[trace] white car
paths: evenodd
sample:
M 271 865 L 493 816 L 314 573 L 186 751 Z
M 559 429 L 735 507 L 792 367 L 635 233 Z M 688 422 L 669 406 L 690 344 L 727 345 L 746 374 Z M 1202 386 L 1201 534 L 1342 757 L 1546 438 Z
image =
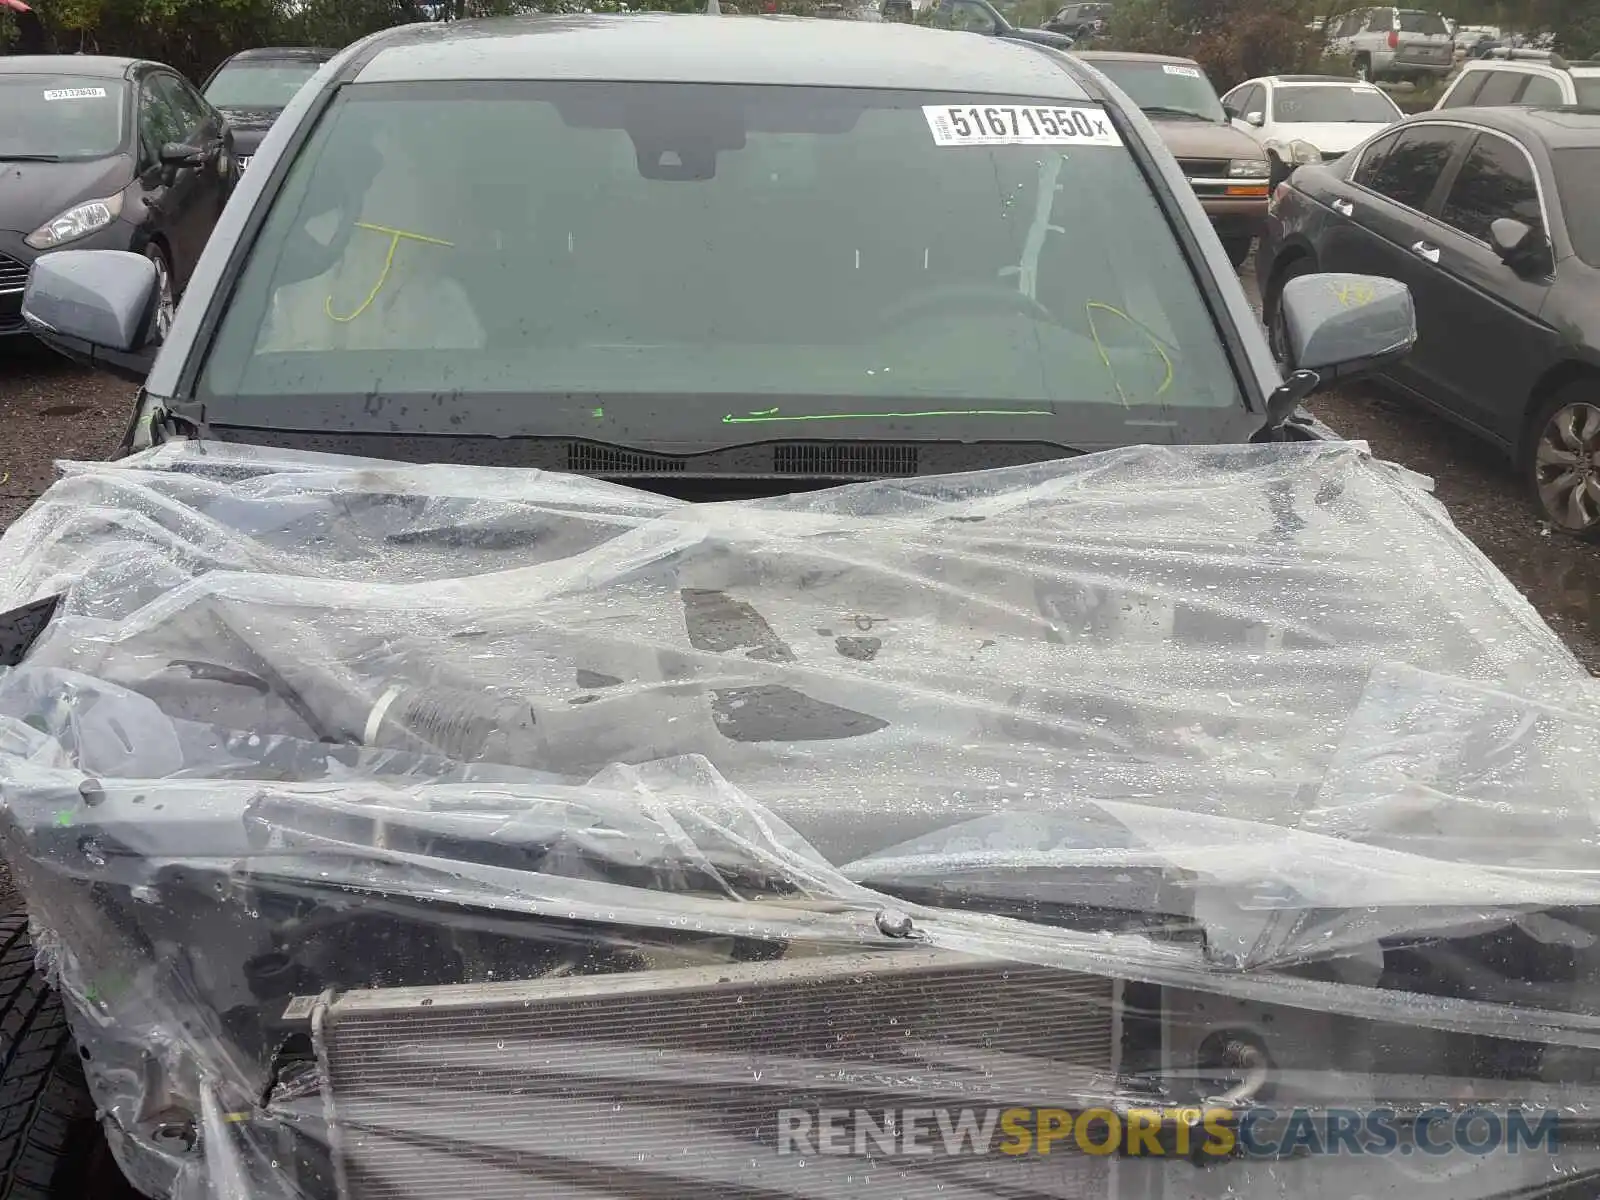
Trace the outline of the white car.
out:
M 1499 49 L 1487 57 L 1469 61 L 1436 105 L 1437 110 L 1462 107 L 1600 105 L 1600 61 L 1570 63 L 1546 51 L 1522 49 Z
M 1222 98 L 1223 107 L 1234 127 L 1254 137 L 1264 147 L 1272 168 L 1272 186 L 1284 180 L 1298 165 L 1336 159 L 1356 147 L 1369 137 L 1401 119 L 1404 114 L 1386 92 L 1371 83 L 1337 76 L 1282 75 L 1258 78 L 1239 85 Z

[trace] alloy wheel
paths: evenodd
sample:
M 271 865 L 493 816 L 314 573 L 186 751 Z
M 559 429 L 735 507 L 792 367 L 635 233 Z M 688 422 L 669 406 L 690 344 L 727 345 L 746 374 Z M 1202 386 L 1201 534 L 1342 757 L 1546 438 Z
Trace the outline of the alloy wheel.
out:
M 1600 404 L 1576 402 L 1559 409 L 1546 424 L 1536 449 L 1535 484 L 1542 508 L 1551 520 L 1564 530 L 1575 533 L 1590 533 L 1600 528 Z
M 170 269 L 163 253 L 158 247 L 152 245 L 146 249 L 146 255 L 156 269 L 158 302 L 156 317 L 155 332 L 159 340 L 164 344 L 170 331 L 175 311 L 175 300 Z

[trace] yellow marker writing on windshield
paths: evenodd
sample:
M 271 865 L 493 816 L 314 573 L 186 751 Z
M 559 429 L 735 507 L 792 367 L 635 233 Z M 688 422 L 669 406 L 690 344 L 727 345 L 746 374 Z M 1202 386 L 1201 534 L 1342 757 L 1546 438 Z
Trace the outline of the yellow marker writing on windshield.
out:
M 1100 310 L 1122 319 L 1143 333 L 1163 363 L 1165 372 L 1164 378 L 1154 395 L 1159 397 L 1167 391 L 1174 381 L 1175 373 L 1172 361 L 1158 338 L 1142 323 L 1120 308 L 1102 302 L 1090 301 L 1085 304 L 1091 336 L 1103 364 L 1111 375 L 1119 396 L 1125 407 L 1130 407 L 1130 402 L 1120 383 L 1095 323 L 1095 311 Z
M 332 309 L 333 299 L 331 293 L 325 300 L 325 314 L 336 322 L 347 323 L 357 318 L 372 305 L 390 275 L 398 247 L 402 240 L 409 240 L 431 245 L 453 248 L 454 243 L 424 235 L 387 226 L 364 222 L 356 222 L 354 227 L 388 235 L 390 240 L 381 274 L 364 300 L 353 312 L 343 316 L 337 315 Z

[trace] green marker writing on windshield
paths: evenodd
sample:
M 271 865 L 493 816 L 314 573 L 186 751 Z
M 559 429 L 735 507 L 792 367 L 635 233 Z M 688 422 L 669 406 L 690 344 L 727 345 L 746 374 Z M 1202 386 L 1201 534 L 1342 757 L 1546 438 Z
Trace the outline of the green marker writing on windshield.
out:
M 854 420 L 926 419 L 931 418 L 989 416 L 1019 417 L 1023 416 L 1048 417 L 1057 415 L 1052 410 L 1022 409 L 970 409 L 842 413 L 782 414 L 777 407 L 738 415 L 730 413 L 723 417 L 724 424 L 747 424 L 785 422 L 812 422 Z

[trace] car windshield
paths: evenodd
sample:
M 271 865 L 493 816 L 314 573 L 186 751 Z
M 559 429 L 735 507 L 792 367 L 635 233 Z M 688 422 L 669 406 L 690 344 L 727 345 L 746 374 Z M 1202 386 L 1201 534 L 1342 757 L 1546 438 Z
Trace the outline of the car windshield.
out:
M 1401 32 L 1433 36 L 1450 37 L 1450 31 L 1443 17 L 1438 14 L 1412 10 L 1401 10 L 1398 15 Z
M 1594 203 L 1594 198 L 1600 195 L 1600 148 L 1578 148 L 1554 151 L 1552 158 L 1559 193 L 1574 251 L 1588 265 L 1600 269 L 1600 207 Z
M 709 439 L 863 428 L 887 412 L 940 436 L 952 417 L 982 417 L 999 436 L 1058 439 L 1080 419 L 1116 426 L 1118 442 L 1192 438 L 1191 413 L 1242 412 L 1238 386 L 1209 308 L 1155 197 L 1102 110 L 931 93 L 788 87 L 500 82 L 359 85 L 346 89 L 291 168 L 236 286 L 198 387 L 207 402 L 285 414 L 277 398 L 426 397 L 428 403 L 390 405 L 382 415 L 457 433 L 438 397 L 491 397 L 526 429 L 580 416 L 592 431 Z M 979 133 L 992 140 L 1043 122 L 1036 144 L 949 144 Z M 1109 129 L 1087 143 L 1077 129 Z
M 1274 91 L 1273 118 L 1278 123 L 1353 123 L 1386 124 L 1399 120 L 1403 114 L 1381 90 L 1371 87 L 1318 85 L 1314 86 L 1280 86 Z
M 1223 124 L 1227 119 L 1215 90 L 1197 64 L 1098 59 L 1092 64 L 1108 76 L 1143 109 L 1163 116 L 1186 115 Z
M 124 141 L 125 99 L 124 80 L 57 74 L 0 74 L 0 160 L 17 158 L 88 159 L 110 156 L 120 149 Z
M 280 109 L 287 106 L 297 92 L 319 69 L 321 63 L 301 60 L 264 60 L 236 62 L 226 65 L 207 86 L 205 96 L 214 106 L 223 109 L 271 108 Z
M 1584 75 L 1574 74 L 1573 80 L 1577 105 L 1586 107 L 1600 108 L 1600 74 Z

